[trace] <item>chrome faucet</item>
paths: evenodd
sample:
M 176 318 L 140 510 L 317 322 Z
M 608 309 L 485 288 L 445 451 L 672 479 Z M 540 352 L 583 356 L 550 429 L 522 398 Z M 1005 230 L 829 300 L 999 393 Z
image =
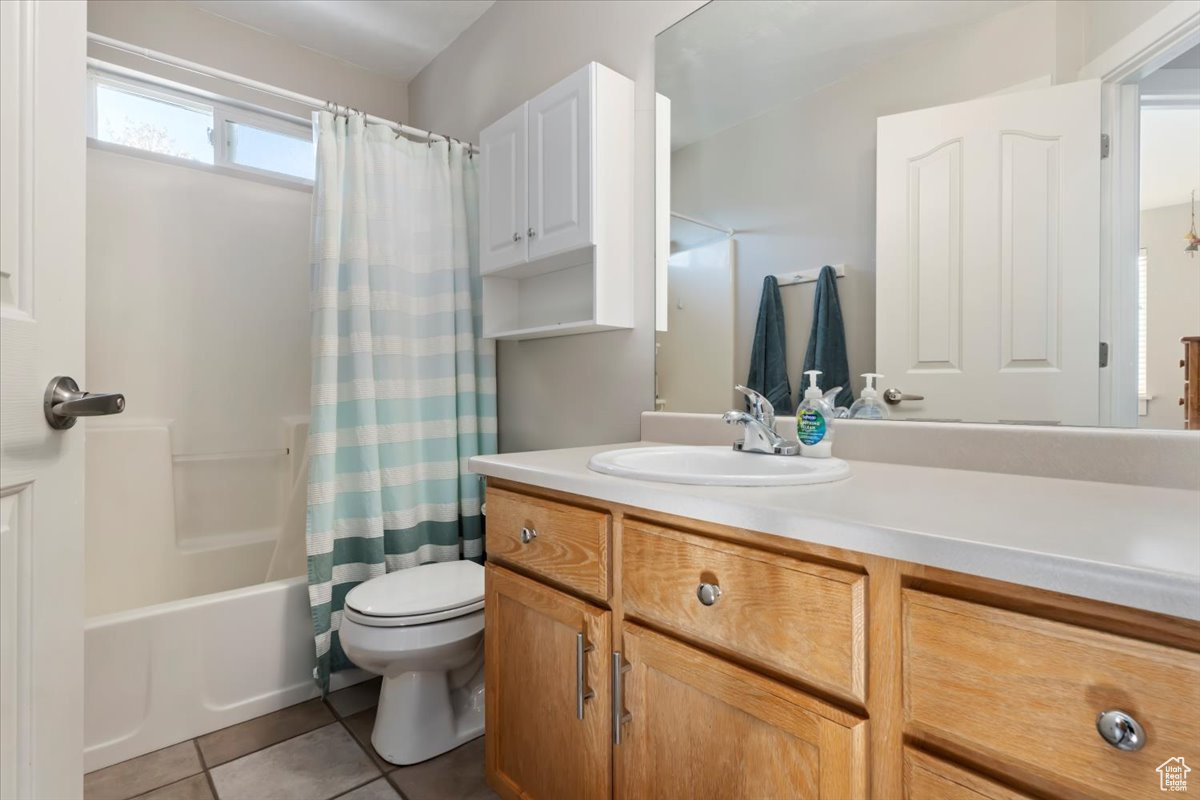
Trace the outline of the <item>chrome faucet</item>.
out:
M 761 393 L 739 384 L 735 389 L 745 395 L 749 400 L 751 412 L 732 410 L 725 413 L 722 418 L 726 423 L 742 425 L 745 429 L 745 437 L 734 442 L 733 448 L 742 452 L 784 455 L 794 455 L 800 450 L 797 442 L 786 440 L 774 430 L 775 412 L 771 403 Z

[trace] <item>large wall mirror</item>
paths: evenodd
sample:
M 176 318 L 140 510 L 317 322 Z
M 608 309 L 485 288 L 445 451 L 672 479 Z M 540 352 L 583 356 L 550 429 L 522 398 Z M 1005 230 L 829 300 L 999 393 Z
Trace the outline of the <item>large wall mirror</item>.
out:
M 862 394 L 865 373 L 880 374 L 878 388 L 888 419 L 1183 429 L 1187 338 L 1200 336 L 1200 266 L 1193 212 L 1200 192 L 1200 30 L 1171 2 L 1016 0 L 713 0 L 657 37 L 659 258 L 655 404 L 660 411 L 719 412 L 742 406 L 733 384 L 747 384 L 767 395 L 781 412 L 793 410 L 806 385 L 805 363 L 823 371 L 822 389 L 845 385 L 839 407 Z M 1126 50 L 1142 52 L 1141 61 L 1105 71 Z M 1116 124 L 1121 137 L 1101 137 Z

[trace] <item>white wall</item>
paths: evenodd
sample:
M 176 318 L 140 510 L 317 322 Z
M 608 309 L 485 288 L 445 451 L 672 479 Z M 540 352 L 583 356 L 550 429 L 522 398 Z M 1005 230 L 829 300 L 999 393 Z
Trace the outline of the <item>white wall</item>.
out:
M 873 371 L 875 360 L 875 157 L 876 119 L 880 116 L 975 98 L 1064 70 L 1073 78 L 1079 51 L 1063 53 L 1060 41 L 1073 42 L 1079 29 L 1066 30 L 1056 2 L 1033 2 L 968 27 L 954 35 L 944 35 L 814 93 L 675 152 L 672 159 L 672 209 L 739 230 L 735 376 L 745 379 L 764 275 L 846 262 L 847 276 L 838 280 L 854 392 L 861 390 L 860 373 Z M 814 284 L 782 287 L 788 335 L 789 374 L 796 392 L 811 321 Z
M 1089 0 L 1083 6 L 1085 63 L 1092 61 L 1141 24 L 1170 4 L 1173 0 Z
M 412 124 L 476 142 L 482 128 L 591 60 L 597 61 L 636 81 L 635 261 L 636 329 L 500 344 L 498 388 L 500 446 L 505 452 L 639 439 L 639 412 L 653 408 L 654 287 L 654 35 L 701 5 L 700 0 L 581 0 L 577 2 L 539 2 L 535 0 L 501 0 L 408 84 Z
M 298 92 L 357 108 L 391 120 L 407 121 L 407 95 L 404 83 L 174 0 L 88 0 L 88 30 Z M 260 93 L 242 89 L 97 45 L 89 45 L 89 56 L 284 111 L 307 116 L 310 111 Z
M 1154 399 L 1149 402 L 1147 416 L 1139 417 L 1139 428 L 1183 429 L 1183 409 L 1178 402 L 1183 390 L 1184 374 L 1178 363 L 1184 355 L 1180 337 L 1200 335 L 1200 257 L 1191 257 L 1183 251 L 1185 234 L 1190 226 L 1190 204 L 1183 204 L 1143 211 L 1141 215 L 1141 244 L 1147 251 L 1147 391 Z

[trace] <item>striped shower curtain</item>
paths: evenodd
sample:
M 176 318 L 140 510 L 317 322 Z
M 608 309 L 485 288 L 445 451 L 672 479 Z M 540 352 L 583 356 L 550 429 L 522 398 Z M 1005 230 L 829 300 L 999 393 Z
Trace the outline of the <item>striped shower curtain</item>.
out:
M 326 689 L 330 672 L 351 666 L 337 639 L 346 593 L 363 580 L 425 562 L 483 558 L 482 482 L 465 469 L 469 456 L 496 452 L 494 343 L 479 339 L 476 169 L 461 143 L 413 143 L 382 126 L 366 125 L 361 115 L 341 116 L 322 111 L 316 115 L 317 165 L 312 228 L 312 379 L 307 526 L 308 578 L 317 657 L 316 680 Z

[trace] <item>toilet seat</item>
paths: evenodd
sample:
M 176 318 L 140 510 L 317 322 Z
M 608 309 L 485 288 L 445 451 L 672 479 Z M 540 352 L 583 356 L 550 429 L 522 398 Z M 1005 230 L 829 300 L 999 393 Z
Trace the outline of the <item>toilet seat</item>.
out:
M 428 624 L 469 615 L 483 608 L 484 569 L 475 562 L 460 560 L 428 564 L 396 571 L 364 581 L 346 595 L 343 617 L 368 627 L 402 627 Z

